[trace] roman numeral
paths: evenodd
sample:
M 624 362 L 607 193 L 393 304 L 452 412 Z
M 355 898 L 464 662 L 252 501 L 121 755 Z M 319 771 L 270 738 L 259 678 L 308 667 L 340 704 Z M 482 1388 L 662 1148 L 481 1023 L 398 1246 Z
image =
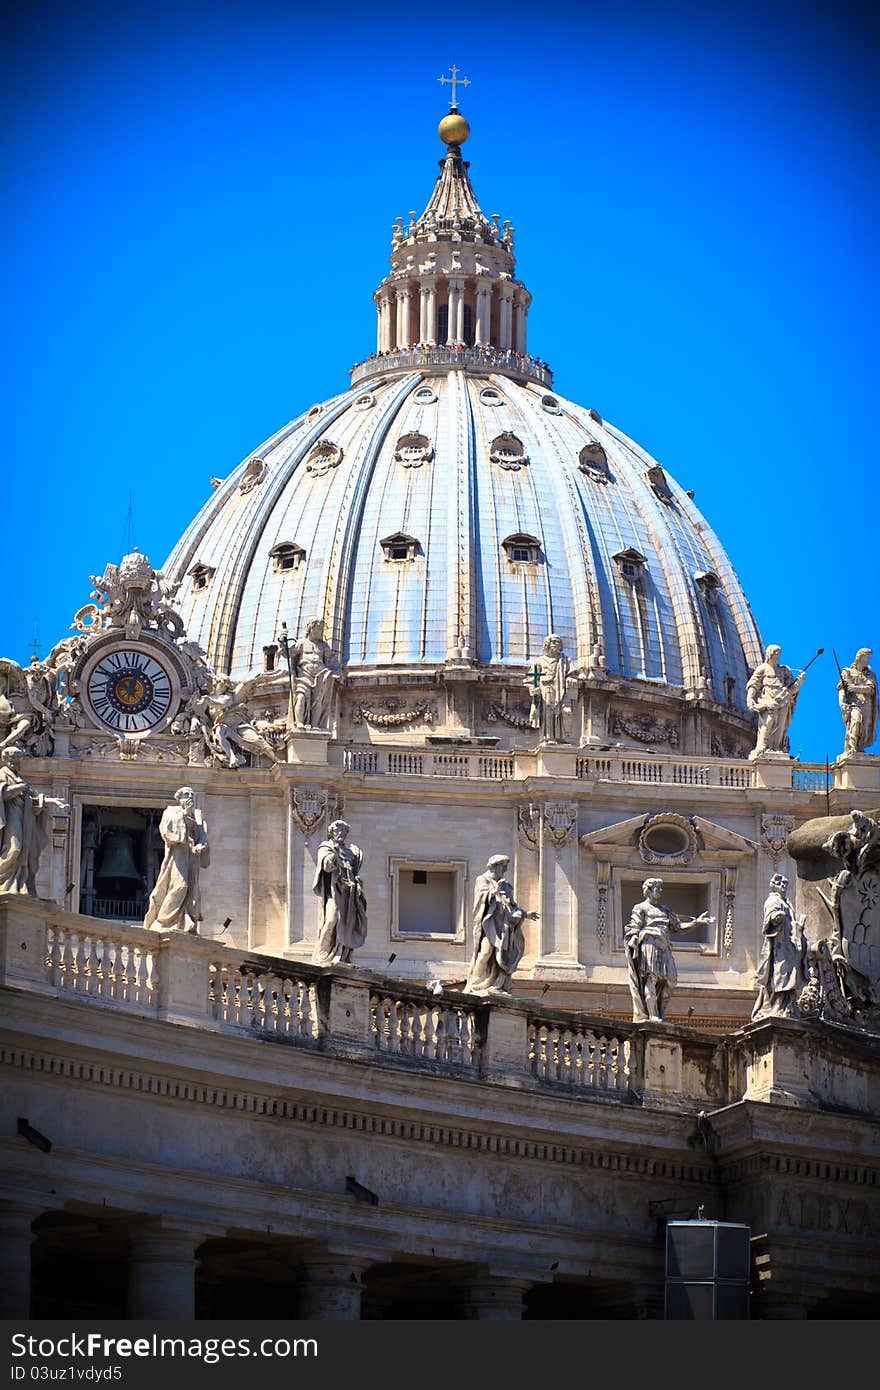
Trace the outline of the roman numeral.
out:
M 167 708 L 167 701 L 158 698 L 154 698 L 148 708 L 148 714 L 157 719 L 164 713 Z

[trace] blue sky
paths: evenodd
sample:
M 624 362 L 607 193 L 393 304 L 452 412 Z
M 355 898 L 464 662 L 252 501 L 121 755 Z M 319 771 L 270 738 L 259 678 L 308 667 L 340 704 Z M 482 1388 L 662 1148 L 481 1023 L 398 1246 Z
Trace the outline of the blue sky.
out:
M 784 661 L 801 667 L 820 645 L 827 652 L 809 672 L 792 729 L 792 751 L 808 761 L 836 755 L 843 743 L 831 647 L 847 662 L 860 645 L 880 644 L 875 598 L 877 489 L 871 388 L 876 377 L 878 160 L 877 29 L 853 5 L 749 4 L 719 15 L 689 3 L 631 3 L 621 15 L 596 5 L 496 6 L 416 11 L 398 4 L 328 4 L 318 11 L 265 3 L 48 5 L 37 0 L 4 18 L 2 87 L 6 333 L 2 379 L 7 450 L 0 653 L 26 661 L 36 626 L 44 655 L 90 593 L 89 577 L 127 549 L 130 492 L 133 540 L 158 566 L 209 493 L 211 475 L 225 476 L 257 444 L 306 407 L 346 387 L 348 368 L 374 348 L 373 290 L 386 271 L 392 219 L 426 203 L 443 150 L 434 132 L 446 102 L 436 79 L 454 60 L 473 81 L 462 101 L 473 130 L 466 150 L 481 206 L 515 223 L 519 272 L 533 293 L 529 347 L 552 364 L 558 392 L 597 410 L 648 449 L 687 488 L 722 539 L 743 582 L 765 641 L 781 642 Z

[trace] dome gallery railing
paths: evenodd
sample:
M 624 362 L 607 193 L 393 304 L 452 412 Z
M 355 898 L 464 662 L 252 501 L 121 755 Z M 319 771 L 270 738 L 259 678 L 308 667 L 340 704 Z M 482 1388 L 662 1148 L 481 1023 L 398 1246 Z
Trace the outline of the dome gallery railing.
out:
M 509 350 L 505 351 L 490 347 L 425 346 L 373 355 L 353 367 L 351 373 L 352 386 L 378 374 L 432 367 L 465 368 L 477 370 L 506 372 L 517 377 L 533 380 L 547 387 L 552 387 L 552 371 L 543 360 Z

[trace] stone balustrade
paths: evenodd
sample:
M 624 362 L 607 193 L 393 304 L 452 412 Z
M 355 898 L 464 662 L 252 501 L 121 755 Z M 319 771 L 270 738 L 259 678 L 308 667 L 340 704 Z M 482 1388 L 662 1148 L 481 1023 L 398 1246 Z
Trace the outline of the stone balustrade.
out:
M 666 756 L 627 750 L 586 751 L 573 745 L 542 746 L 533 750 L 493 751 L 462 748 L 441 751 L 431 748 L 372 743 L 352 744 L 330 751 L 331 764 L 341 766 L 344 773 L 365 776 L 413 777 L 503 781 L 521 781 L 534 776 L 568 777 L 581 781 L 741 790 L 772 786 L 823 797 L 827 791 L 851 789 L 851 773 L 846 767 L 826 769 L 823 765 L 782 762 L 756 763 L 745 760 L 720 759 L 690 755 Z
M 431 1071 L 472 1080 L 628 1104 L 661 1104 L 690 1109 L 757 1099 L 774 1104 L 831 1106 L 880 1117 L 880 1038 L 841 1025 L 770 1018 L 721 1038 L 664 1023 L 630 1023 L 540 1006 L 536 1001 L 503 995 L 487 999 L 453 992 L 438 994 L 417 983 L 397 981 L 358 968 L 320 967 L 254 955 L 196 936 L 106 923 L 69 913 L 38 899 L 9 895 L 0 900 L 0 987 L 221 1033 L 305 1046 L 338 1057 Z
M 398 351 L 376 354 L 355 365 L 351 372 L 351 385 L 355 386 L 373 376 L 401 371 L 411 371 L 429 367 L 467 368 L 470 373 L 482 369 L 489 373 L 499 370 L 506 371 L 518 378 L 533 380 L 547 387 L 552 387 L 552 371 L 546 363 L 527 355 L 486 346 L 476 347 L 427 346 Z

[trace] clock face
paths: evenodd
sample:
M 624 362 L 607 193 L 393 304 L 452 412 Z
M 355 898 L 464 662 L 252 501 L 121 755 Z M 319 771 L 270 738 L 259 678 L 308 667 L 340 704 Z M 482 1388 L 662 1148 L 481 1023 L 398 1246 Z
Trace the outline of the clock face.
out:
M 88 676 L 86 686 L 91 709 L 99 723 L 115 732 L 126 734 L 144 734 L 161 722 L 169 712 L 172 698 L 172 686 L 170 674 L 155 657 L 134 649 L 119 648 L 105 653 Z

